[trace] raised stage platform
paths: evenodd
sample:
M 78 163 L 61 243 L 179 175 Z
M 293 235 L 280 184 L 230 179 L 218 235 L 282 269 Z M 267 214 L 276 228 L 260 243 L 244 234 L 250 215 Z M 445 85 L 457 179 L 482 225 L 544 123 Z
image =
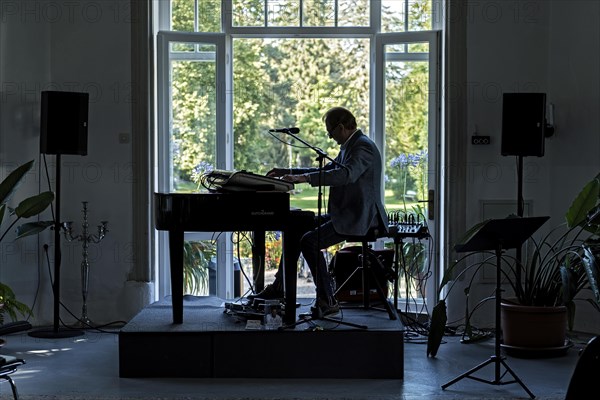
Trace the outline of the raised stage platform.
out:
M 246 319 L 225 313 L 224 300 L 214 297 L 184 297 L 183 324 L 173 324 L 171 302 L 163 301 L 151 304 L 134 317 L 119 333 L 119 373 L 122 378 L 159 377 L 221 378 L 351 378 L 402 379 L 404 364 L 404 328 L 399 319 L 390 320 L 387 312 L 369 309 L 344 309 L 335 317 L 343 321 L 365 325 L 368 329 L 361 329 L 321 320 L 301 324 L 281 330 L 246 330 Z M 296 309 L 296 314 L 309 311 L 312 299 L 302 299 L 297 300 L 301 307 Z

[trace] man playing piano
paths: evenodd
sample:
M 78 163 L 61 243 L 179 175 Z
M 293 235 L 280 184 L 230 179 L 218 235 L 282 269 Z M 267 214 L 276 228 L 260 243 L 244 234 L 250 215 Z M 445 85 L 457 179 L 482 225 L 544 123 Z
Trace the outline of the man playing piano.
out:
M 287 237 L 289 249 L 294 260 L 298 259 L 301 251 L 315 280 L 317 300 L 311 310 L 315 318 L 339 313 L 339 306 L 334 296 L 334 290 L 324 256 L 320 250 L 345 241 L 342 235 L 353 236 L 363 236 L 372 228 L 378 228 L 383 232 L 387 229 L 388 223 L 382 200 L 382 162 L 380 153 L 374 142 L 358 128 L 354 115 L 348 110 L 341 107 L 334 107 L 327 111 L 323 117 L 328 136 L 340 145 L 340 151 L 334 161 L 324 166 L 321 184 L 330 187 L 327 213 L 323 215 L 318 228 L 315 216 L 296 222 Z M 307 183 L 314 187 L 319 185 L 319 168 L 275 168 L 268 172 L 267 176 L 280 178 L 293 183 Z M 249 301 L 255 298 L 270 299 L 283 298 L 283 274 L 281 263 L 273 283 L 267 286 L 259 293 L 248 296 Z

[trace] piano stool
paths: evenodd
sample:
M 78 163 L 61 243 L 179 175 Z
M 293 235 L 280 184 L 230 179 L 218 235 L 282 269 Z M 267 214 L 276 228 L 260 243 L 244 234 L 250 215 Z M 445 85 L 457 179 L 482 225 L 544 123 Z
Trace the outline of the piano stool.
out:
M 0 355 L 0 378 L 4 380 L 9 382 L 12 390 L 14 400 L 18 400 L 19 398 L 17 389 L 16 385 L 10 376 L 13 373 L 17 370 L 19 366 L 25 364 L 24 360 L 11 356 Z

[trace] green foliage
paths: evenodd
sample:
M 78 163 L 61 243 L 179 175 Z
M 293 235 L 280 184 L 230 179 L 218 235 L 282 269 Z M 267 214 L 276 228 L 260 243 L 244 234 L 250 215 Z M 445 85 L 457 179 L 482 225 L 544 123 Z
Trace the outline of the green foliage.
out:
M 190 181 L 194 169 L 201 160 L 215 165 L 216 138 L 214 133 L 216 129 L 216 116 L 215 85 L 216 74 L 214 62 L 176 61 L 172 61 L 172 107 L 173 111 L 172 122 L 172 136 L 171 140 L 174 175 L 184 181 Z
M 8 206 L 8 203 L 22 182 L 24 178 L 33 166 L 34 161 L 32 160 L 20 166 L 9 174 L 0 184 L 0 227 L 1 229 L 7 209 L 9 211 L 8 215 L 15 218 L 2 232 L 0 229 L 0 243 L 12 229 L 16 227 L 16 239 L 36 234 L 53 225 L 53 221 L 40 221 L 27 223 L 17 226 L 17 223 L 22 219 L 33 217 L 41 213 L 51 204 L 54 199 L 54 194 L 48 191 L 24 199 L 13 209 Z M 30 308 L 17 300 L 14 293 L 10 287 L 0 282 L 0 324 L 3 324 L 5 312 L 14 321 L 17 317 L 19 313 L 24 316 L 32 314 Z
M 194 294 L 206 291 L 209 279 L 209 264 L 214 256 L 216 256 L 216 244 L 212 241 L 184 241 L 183 258 L 184 293 L 189 293 Z
M 14 293 L 10 287 L 0 282 L 0 325 L 4 324 L 5 320 L 4 314 L 7 314 L 11 320 L 15 321 L 18 317 L 18 315 L 26 316 L 31 314 L 30 308 L 25 304 L 17 300 Z

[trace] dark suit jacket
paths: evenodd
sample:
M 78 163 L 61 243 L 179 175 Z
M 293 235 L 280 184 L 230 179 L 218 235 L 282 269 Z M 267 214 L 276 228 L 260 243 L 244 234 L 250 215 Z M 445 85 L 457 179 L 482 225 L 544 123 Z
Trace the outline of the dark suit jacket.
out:
M 388 220 L 382 200 L 382 161 L 380 153 L 374 142 L 359 130 L 341 147 L 340 152 L 333 162 L 326 164 L 322 176 L 322 185 L 330 187 L 328 209 L 335 231 L 339 234 L 357 236 L 365 235 L 371 227 L 379 227 L 387 230 Z M 308 175 L 311 186 L 315 187 L 319 185 L 319 168 L 294 168 L 292 174 L 304 173 Z

